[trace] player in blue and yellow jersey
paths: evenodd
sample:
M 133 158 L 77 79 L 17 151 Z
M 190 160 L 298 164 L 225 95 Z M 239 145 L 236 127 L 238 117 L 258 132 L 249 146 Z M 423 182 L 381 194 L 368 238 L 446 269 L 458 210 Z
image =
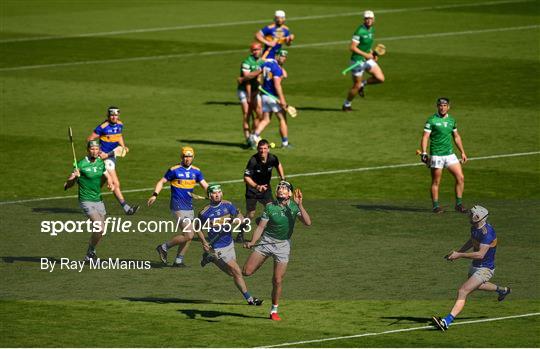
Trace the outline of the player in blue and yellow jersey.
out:
M 124 124 L 119 119 L 120 111 L 118 107 L 112 106 L 107 109 L 107 119 L 101 124 L 97 126 L 87 140 L 89 141 L 99 139 L 100 145 L 100 158 L 104 161 L 106 169 L 112 178 L 114 185 L 114 194 L 127 215 L 131 215 L 135 214 L 139 207 L 138 205 L 131 206 L 127 204 L 121 191 L 119 179 L 116 172 L 116 162 L 115 149 L 122 146 L 123 152 L 129 151 L 124 142 L 123 133 Z
M 295 38 L 295 35 L 291 33 L 289 29 L 285 24 L 285 12 L 281 10 L 275 11 L 274 23 L 266 26 L 255 34 L 255 38 L 265 45 L 264 51 L 261 59 L 273 59 L 279 49 L 281 49 L 284 43 L 289 46 Z
M 194 188 L 198 184 L 206 190 L 208 186 L 200 169 L 192 165 L 194 154 L 193 148 L 189 147 L 183 147 L 181 151 L 181 163 L 170 168 L 156 184 L 153 194 L 148 200 L 147 205 L 151 206 L 157 198 L 165 183 L 170 182 L 171 186 L 171 191 L 170 208 L 175 220 L 180 222 L 180 226 L 184 234 L 180 234 L 175 236 L 169 241 L 157 246 L 156 249 L 163 263 L 167 265 L 167 253 L 170 248 L 179 244 L 178 252 L 173 266 L 178 267 L 184 267 L 183 259 L 185 254 L 194 235 L 191 223 L 194 218 L 194 213 L 192 200 Z
M 236 256 L 232 234 L 233 230 L 241 231 L 245 225 L 243 216 L 231 202 L 224 200 L 220 184 L 213 184 L 208 186 L 207 193 L 210 200 L 209 204 L 203 208 L 199 214 L 201 229 L 196 230 L 205 251 L 201 263 L 202 267 L 212 262 L 227 274 L 233 277 L 235 285 L 240 291 L 249 305 L 261 305 L 263 301 L 250 295 L 243 277 L 241 269 L 236 260 Z M 208 232 L 208 241 L 204 235 L 204 231 Z
M 277 53 L 277 60 L 269 59 L 262 65 L 263 79 L 263 89 L 272 95 L 277 97 L 279 101 L 276 101 L 271 97 L 265 94 L 262 95 L 262 107 L 263 115 L 262 119 L 258 124 L 254 132 L 250 137 L 251 148 L 255 148 L 260 139 L 260 135 L 270 122 L 272 113 L 277 115 L 280 124 L 279 129 L 282 140 L 282 148 L 289 148 L 290 146 L 288 139 L 288 127 L 286 115 L 287 102 L 282 87 L 282 79 L 288 77 L 283 68 L 283 66 L 288 56 L 287 50 L 279 50 Z
M 377 58 L 372 49 L 374 38 L 374 22 L 375 20 L 373 11 L 368 10 L 364 12 L 364 21 L 362 25 L 357 28 L 353 35 L 349 48 L 352 53 L 350 61 L 351 65 L 356 64 L 355 68 L 351 70 L 353 82 L 353 85 L 349 91 L 346 99 L 341 109 L 347 112 L 352 110 L 351 104 L 357 94 L 364 98 L 364 87 L 369 84 L 376 84 L 383 83 L 385 79 L 383 72 L 377 62 Z M 363 79 L 363 74 L 366 70 L 372 76 L 367 79 Z
M 489 211 L 481 206 L 477 205 L 470 209 L 470 215 L 471 231 L 469 240 L 457 251 L 453 251 L 445 257 L 447 260 L 452 261 L 462 258 L 472 259 L 473 261 L 468 274 L 468 280 L 459 288 L 456 302 L 450 313 L 445 318 L 437 317 L 432 317 L 433 324 L 442 331 L 447 330 L 450 325 L 463 309 L 468 295 L 477 289 L 485 291 L 497 292 L 498 296 L 498 301 L 502 301 L 512 290 L 508 287 L 500 287 L 488 281 L 493 277 L 495 270 L 495 256 L 497 245 L 497 237 L 494 229 L 487 221 Z M 474 252 L 465 252 L 472 248 Z

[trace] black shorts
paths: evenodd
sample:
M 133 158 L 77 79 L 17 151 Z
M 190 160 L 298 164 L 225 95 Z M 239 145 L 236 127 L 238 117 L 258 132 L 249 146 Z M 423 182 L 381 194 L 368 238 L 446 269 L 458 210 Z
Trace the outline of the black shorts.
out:
M 273 197 L 271 189 L 264 192 L 255 192 L 248 190 L 246 192 L 246 209 L 249 213 L 249 211 L 255 211 L 257 202 L 259 202 L 264 206 L 269 203 L 273 201 Z

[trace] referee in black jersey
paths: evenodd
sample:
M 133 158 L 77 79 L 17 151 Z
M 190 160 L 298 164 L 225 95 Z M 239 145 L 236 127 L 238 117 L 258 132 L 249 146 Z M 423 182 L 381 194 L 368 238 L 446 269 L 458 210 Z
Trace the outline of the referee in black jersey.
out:
M 269 153 L 269 142 L 265 139 L 258 141 L 257 150 L 258 152 L 251 157 L 248 162 L 244 174 L 244 181 L 246 184 L 246 205 L 247 217 L 252 219 L 255 214 L 257 201 L 264 205 L 273 201 L 272 189 L 270 185 L 272 174 L 272 169 L 276 167 L 280 180 L 285 180 L 284 170 L 277 156 Z M 242 240 L 239 235 L 236 240 Z

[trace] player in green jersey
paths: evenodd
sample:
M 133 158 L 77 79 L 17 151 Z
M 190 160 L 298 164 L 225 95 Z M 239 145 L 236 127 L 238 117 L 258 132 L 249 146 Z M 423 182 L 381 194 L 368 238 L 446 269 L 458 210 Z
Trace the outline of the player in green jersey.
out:
M 369 10 L 364 12 L 364 23 L 354 32 L 350 46 L 351 56 L 351 65 L 358 63 L 356 67 L 351 70 L 352 75 L 353 85 L 349 91 L 346 99 L 342 107 L 342 111 L 352 111 L 352 102 L 356 95 L 364 96 L 364 87 L 369 84 L 374 84 L 383 83 L 385 78 L 381 68 L 377 63 L 377 56 L 373 54 L 372 48 L 374 40 L 374 12 Z M 363 79 L 363 74 L 365 70 L 372 76 L 367 79 Z
M 448 114 L 450 107 L 450 103 L 448 98 L 441 97 L 437 101 L 437 113 L 428 118 L 424 128 L 424 132 L 420 143 L 421 151 L 421 160 L 431 168 L 431 175 L 432 179 L 431 188 L 431 194 L 434 213 L 442 213 L 443 209 L 439 205 L 439 187 L 442 176 L 443 169 L 446 167 L 455 178 L 455 191 L 456 201 L 455 210 L 462 213 L 468 212 L 463 206 L 462 199 L 464 188 L 464 176 L 461 164 L 454 152 L 452 142 L 452 138 L 461 154 L 463 164 L 468 160 L 464 150 L 461 137 L 458 132 L 455 119 Z M 427 151 L 428 143 L 430 143 L 430 156 L 427 155 Z
M 276 201 L 267 205 L 258 225 L 253 235 L 252 239 L 244 244 L 245 248 L 254 248 L 243 268 L 243 275 L 250 276 L 270 257 L 274 258 L 272 300 L 272 307 L 270 313 L 270 319 L 277 321 L 281 320 L 278 314 L 278 305 L 282 290 L 282 283 L 288 264 L 291 244 L 290 239 L 293 233 L 295 221 L 297 217 L 307 226 L 311 226 L 311 218 L 303 206 L 303 196 L 301 190 L 295 189 L 293 197 L 292 190 L 292 185 L 285 181 L 281 181 L 276 188 Z M 257 242 L 262 235 L 261 241 Z
M 112 177 L 107 171 L 103 160 L 99 157 L 100 149 L 100 143 L 96 140 L 90 140 L 87 145 L 88 155 L 77 163 L 77 166 L 67 180 L 64 186 L 65 190 L 71 187 L 76 183 L 79 185 L 78 194 L 79 205 L 85 214 L 92 222 L 92 235 L 91 235 L 85 261 L 97 259 L 95 249 L 102 236 L 106 212 L 104 204 L 101 195 L 101 182 L 102 176 L 106 176 L 108 188 L 112 191 L 114 190 L 114 183 Z
M 238 79 L 237 95 L 240 100 L 243 118 L 242 120 L 244 136 L 246 141 L 246 144 L 249 145 L 249 136 L 255 129 L 259 120 L 262 119 L 262 109 L 261 98 L 258 92 L 259 83 L 258 78 L 262 71 L 261 66 L 263 62 L 260 58 L 262 54 L 262 44 L 258 42 L 254 42 L 250 46 L 251 55 L 244 60 L 241 65 L 240 75 Z

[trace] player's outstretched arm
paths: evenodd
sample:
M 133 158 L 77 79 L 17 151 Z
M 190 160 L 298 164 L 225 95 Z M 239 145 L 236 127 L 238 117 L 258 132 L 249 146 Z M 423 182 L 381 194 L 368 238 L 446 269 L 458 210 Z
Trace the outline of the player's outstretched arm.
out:
M 248 249 L 255 245 L 262 235 L 263 232 L 268 222 L 268 219 L 261 219 L 252 237 L 251 241 L 247 242 L 244 243 L 244 247 Z
M 89 136 L 87 137 L 87 141 L 89 141 L 94 140 L 100 137 L 96 132 L 94 132 Z
M 309 215 L 303 206 L 303 195 L 300 189 L 298 188 L 294 190 L 293 199 L 298 206 L 300 210 L 300 219 L 304 225 L 309 226 L 312 224 L 311 219 Z
M 67 179 L 65 183 L 64 184 L 64 190 L 66 190 L 73 186 L 75 183 L 78 177 L 80 177 L 80 173 L 78 169 L 74 169 L 74 170 Z
M 167 179 L 163 177 L 157 182 L 153 193 L 151 197 L 149 198 L 147 202 L 147 206 L 150 206 L 156 201 L 157 197 L 162 189 L 164 184 L 168 181 Z

